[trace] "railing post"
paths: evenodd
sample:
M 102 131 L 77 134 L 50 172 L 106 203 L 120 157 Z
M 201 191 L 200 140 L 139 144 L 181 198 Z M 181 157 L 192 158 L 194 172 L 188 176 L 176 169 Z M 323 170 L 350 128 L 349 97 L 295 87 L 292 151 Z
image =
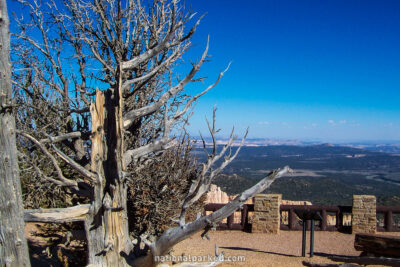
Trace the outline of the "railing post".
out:
M 232 225 L 234 220 L 234 213 L 231 214 L 231 215 L 227 217 L 227 227 L 230 231 L 232 229 Z
M 314 253 L 314 226 L 315 222 L 313 218 L 311 221 L 310 239 L 310 257 L 313 257 Z
M 290 208 L 289 212 L 288 213 L 288 217 L 289 229 L 291 230 L 295 230 L 297 222 L 296 215 L 293 208 Z
M 344 228 L 343 227 L 343 213 L 340 209 L 339 213 L 339 217 L 338 215 L 339 219 L 339 222 L 338 227 L 339 225 L 338 229 Z
M 337 230 L 340 229 L 340 219 L 339 217 L 340 211 L 336 211 L 335 214 L 335 219 L 336 221 L 335 226 Z
M 326 231 L 327 227 L 327 212 L 324 208 L 322 211 L 322 216 L 321 229 L 322 231 Z
M 241 213 L 241 224 L 242 230 L 244 230 L 246 226 L 248 219 L 247 221 L 248 213 L 248 208 L 246 204 L 242 206 Z
M 388 232 L 392 232 L 393 230 L 393 222 L 392 211 L 390 210 L 385 213 L 385 217 L 384 221 L 386 230 Z
M 307 223 L 306 220 L 302 220 L 303 227 L 302 234 L 302 257 L 305 257 L 306 243 L 306 227 Z

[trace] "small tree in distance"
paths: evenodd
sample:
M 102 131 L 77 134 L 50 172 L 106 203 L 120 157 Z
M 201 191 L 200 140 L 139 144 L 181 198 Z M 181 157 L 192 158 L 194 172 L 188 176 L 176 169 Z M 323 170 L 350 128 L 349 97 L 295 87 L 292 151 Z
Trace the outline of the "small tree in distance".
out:
M 18 28 L 14 33 L 13 62 L 14 90 L 19 107 L 17 117 L 20 147 L 25 159 L 31 162 L 31 170 L 44 181 L 65 188 L 67 193 L 87 199 L 87 205 L 77 201 L 73 207 L 44 210 L 25 210 L 25 221 L 60 222 L 84 221 L 88 247 L 88 264 L 95 266 L 155 266 L 154 257 L 165 255 L 175 244 L 202 230 L 204 235 L 218 222 L 240 208 L 248 198 L 264 190 L 277 178 L 289 171 L 288 167 L 273 171 L 256 185 L 245 191 L 221 209 L 207 216 L 199 217 L 191 222 L 187 221 L 187 211 L 209 188 L 212 179 L 226 167 L 238 154 L 240 147 L 234 152 L 232 148 L 235 138 L 233 131 L 227 144 L 218 151 L 216 142 L 215 111 L 212 122 L 208 123 L 213 145 L 206 161 L 190 180 L 190 185 L 179 200 L 179 212 L 175 218 L 169 218 L 177 224 L 155 237 L 148 233 L 130 239 L 127 207 L 128 185 L 134 189 L 141 169 L 156 165 L 154 160 L 160 159 L 159 154 L 177 145 L 172 132 L 186 123 L 188 117 L 187 113 L 198 99 L 215 86 L 226 71 L 221 72 L 215 82 L 196 94 L 189 94 L 184 89 L 187 84 L 204 80 L 195 76 L 207 58 L 208 41 L 200 58 L 183 78 L 174 74 L 174 68 L 191 45 L 190 41 L 202 17 L 192 23 L 195 14 L 189 12 L 177 1 L 156 0 L 145 6 L 138 0 L 66 0 L 61 3 L 52 0 L 42 6 L 36 1 L 18 0 L 29 12 L 29 19 L 15 18 Z M 146 255 L 138 252 L 139 241 L 146 243 Z M 218 160 L 223 160 L 219 166 L 214 166 Z M 180 173 L 169 173 L 178 177 Z

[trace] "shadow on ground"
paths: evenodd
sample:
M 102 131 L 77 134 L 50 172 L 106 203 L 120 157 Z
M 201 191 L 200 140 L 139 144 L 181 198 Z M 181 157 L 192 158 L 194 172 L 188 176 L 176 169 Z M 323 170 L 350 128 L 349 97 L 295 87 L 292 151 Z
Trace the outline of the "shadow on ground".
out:
M 276 255 L 290 257 L 299 257 L 298 255 L 294 255 L 281 253 L 268 251 L 264 251 L 256 249 L 249 248 L 237 247 L 219 247 L 222 249 L 238 250 L 242 250 L 254 252 L 259 253 L 263 253 Z
M 28 242 L 31 265 L 35 267 L 64 267 L 66 266 L 71 267 L 86 266 L 87 259 L 86 246 L 86 242 L 78 239 L 66 242 L 65 238 L 66 234 L 66 230 L 58 225 L 55 226 L 50 224 L 35 224 L 30 229 L 28 237 Z M 78 228 L 80 231 L 80 226 L 76 227 L 70 227 L 69 229 L 73 232 L 76 232 L 71 229 Z

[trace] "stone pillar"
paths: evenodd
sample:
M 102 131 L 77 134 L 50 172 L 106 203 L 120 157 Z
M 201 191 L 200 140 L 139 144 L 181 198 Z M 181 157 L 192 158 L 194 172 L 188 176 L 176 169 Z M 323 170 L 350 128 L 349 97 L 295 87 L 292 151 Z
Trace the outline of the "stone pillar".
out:
M 279 233 L 280 227 L 280 206 L 282 198 L 282 194 L 259 194 L 255 196 L 254 205 L 254 216 L 252 224 L 252 233 L 268 233 L 275 234 Z
M 376 197 L 372 195 L 353 195 L 352 219 L 352 233 L 376 233 L 376 226 L 377 222 L 376 211 Z

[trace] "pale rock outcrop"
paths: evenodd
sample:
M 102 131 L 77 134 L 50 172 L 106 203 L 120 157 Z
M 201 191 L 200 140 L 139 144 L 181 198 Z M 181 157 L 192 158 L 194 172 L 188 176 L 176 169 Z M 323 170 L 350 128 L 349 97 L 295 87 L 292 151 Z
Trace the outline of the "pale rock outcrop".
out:
M 214 184 L 212 184 L 211 183 L 209 192 L 207 193 L 207 197 L 205 203 L 227 203 L 235 198 L 238 195 L 231 195 L 233 196 L 226 195 L 228 194 L 221 190 L 221 188 Z M 284 205 L 312 205 L 312 203 L 308 201 L 300 201 L 286 200 L 282 200 L 281 204 Z M 250 198 L 246 203 L 247 204 L 254 204 L 254 198 Z
M 224 192 L 221 189 L 221 188 L 214 184 L 212 184 L 211 183 L 209 192 L 207 193 L 207 197 L 205 203 L 228 203 L 230 200 L 229 196 Z

